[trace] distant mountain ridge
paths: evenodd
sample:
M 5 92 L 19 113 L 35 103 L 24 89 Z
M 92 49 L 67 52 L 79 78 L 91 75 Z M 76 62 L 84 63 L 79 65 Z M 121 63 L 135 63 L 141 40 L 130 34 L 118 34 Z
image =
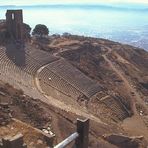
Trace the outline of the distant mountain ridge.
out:
M 136 5 L 110 5 L 94 4 L 46 4 L 48 5 L 42 4 L 44 5 L 1 5 L 0 8 L 12 9 L 23 8 L 43 8 L 41 7 L 48 8 L 63 8 L 67 9 L 76 8 L 80 9 L 78 8 L 85 9 L 97 9 L 114 10 L 123 11 L 125 10 L 128 11 L 126 10 L 131 11 L 148 11 L 148 4 L 147 6 L 141 5 L 140 6 Z

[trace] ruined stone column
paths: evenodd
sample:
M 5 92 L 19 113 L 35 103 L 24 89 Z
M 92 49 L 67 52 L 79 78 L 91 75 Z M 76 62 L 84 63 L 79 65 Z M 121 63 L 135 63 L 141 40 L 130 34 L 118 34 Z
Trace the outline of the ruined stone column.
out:
M 15 41 L 19 41 L 23 42 L 24 41 L 24 37 L 23 33 L 24 35 L 23 21 L 23 17 L 22 10 L 7 10 L 6 15 L 6 22 L 7 30 L 13 40 L 14 39 Z

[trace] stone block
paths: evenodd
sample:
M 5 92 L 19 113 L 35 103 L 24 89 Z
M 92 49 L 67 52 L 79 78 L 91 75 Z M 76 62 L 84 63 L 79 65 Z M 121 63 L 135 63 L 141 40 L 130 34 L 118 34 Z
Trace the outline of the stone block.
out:
M 21 134 L 17 134 L 16 136 L 12 137 L 8 136 L 10 137 L 6 137 L 2 139 L 3 147 L 4 148 L 24 148 L 28 147 L 24 144 L 23 139 L 23 135 Z

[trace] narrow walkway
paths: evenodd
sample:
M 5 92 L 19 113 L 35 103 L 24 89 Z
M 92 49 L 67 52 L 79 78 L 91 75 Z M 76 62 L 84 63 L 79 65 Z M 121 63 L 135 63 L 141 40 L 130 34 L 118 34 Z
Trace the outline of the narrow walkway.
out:
M 131 95 L 131 91 L 132 92 L 134 93 L 134 96 L 132 96 L 132 108 L 135 115 L 137 114 L 136 103 L 136 101 L 140 104 L 144 106 L 147 111 L 148 111 L 147 106 L 143 100 L 142 99 L 138 92 L 132 87 L 127 79 L 122 73 L 119 69 L 117 69 L 113 63 L 108 59 L 106 54 L 103 55 L 104 58 L 112 69 L 123 81 L 128 94 Z M 107 53 L 108 55 L 111 51 L 110 47 L 109 49 L 108 47 L 108 53 Z
M 131 134 L 131 136 L 144 136 L 148 141 L 148 129 L 145 124 L 143 120 L 140 116 L 138 112 L 137 113 L 136 105 L 136 101 L 140 104 L 141 104 L 146 108 L 144 109 L 148 110 L 146 105 L 145 103 L 140 96 L 137 91 L 133 88 L 132 87 L 125 76 L 124 76 L 120 70 L 116 68 L 114 64 L 107 58 L 106 54 L 102 56 L 104 57 L 104 58 L 108 63 L 109 65 L 112 69 L 123 81 L 128 94 L 130 95 L 131 92 L 134 92 L 135 96 L 132 97 L 132 109 L 134 113 L 134 115 L 132 117 L 128 118 L 125 119 L 121 125 L 125 131 Z M 111 50 L 112 49 L 108 48 L 108 52 L 107 54 L 111 52 Z

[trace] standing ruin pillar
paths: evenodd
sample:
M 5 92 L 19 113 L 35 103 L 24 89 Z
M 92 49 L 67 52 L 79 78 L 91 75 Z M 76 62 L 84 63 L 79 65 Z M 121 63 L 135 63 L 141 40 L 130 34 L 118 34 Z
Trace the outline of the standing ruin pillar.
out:
M 22 10 L 7 10 L 6 15 L 6 24 L 7 30 L 9 34 L 13 40 L 22 42 L 24 41 L 24 37 L 23 32 L 24 34 L 23 21 L 23 15 Z

